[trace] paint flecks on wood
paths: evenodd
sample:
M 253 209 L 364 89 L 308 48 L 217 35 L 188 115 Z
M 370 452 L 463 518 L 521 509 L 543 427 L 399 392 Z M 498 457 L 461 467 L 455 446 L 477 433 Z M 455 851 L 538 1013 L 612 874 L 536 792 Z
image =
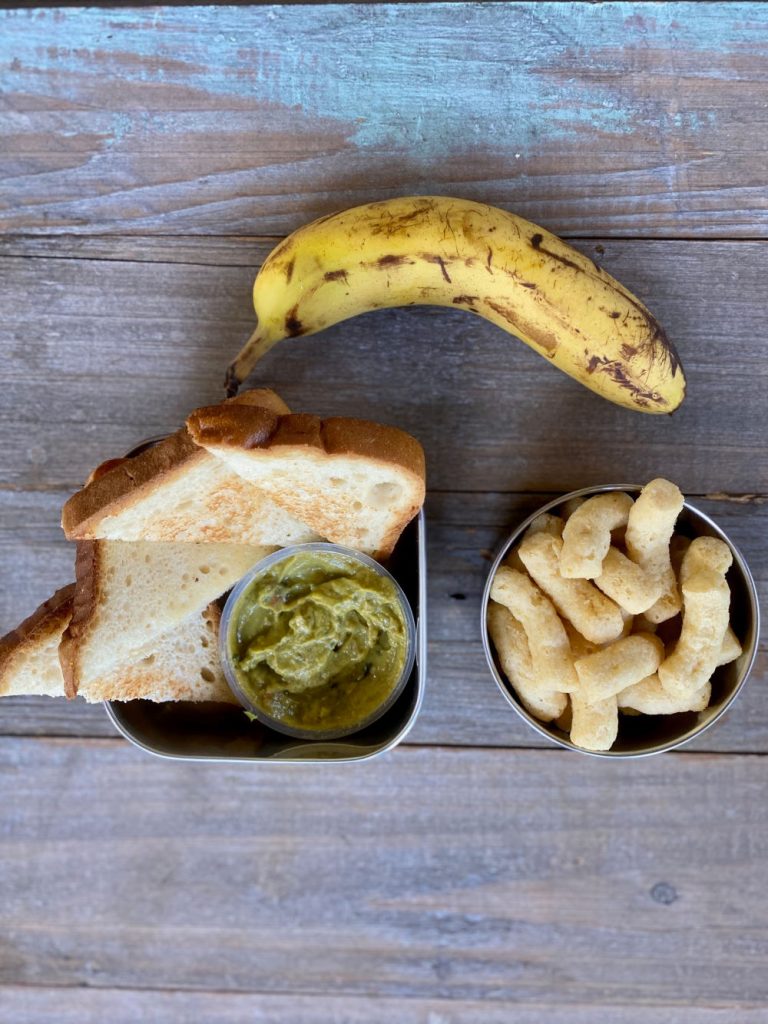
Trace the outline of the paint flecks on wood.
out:
M 254 232 L 283 234 L 316 215 L 398 191 L 454 193 L 508 206 L 565 234 L 767 233 L 768 201 L 753 172 L 765 162 L 760 142 L 767 87 L 761 70 L 768 51 L 768 10 L 761 4 L 627 4 L 466 4 L 159 8 L 155 10 L 9 11 L 1 13 L 5 62 L 0 64 L 0 89 L 22 117 L 9 122 L 2 148 L 10 195 L 0 223 L 13 230 Z

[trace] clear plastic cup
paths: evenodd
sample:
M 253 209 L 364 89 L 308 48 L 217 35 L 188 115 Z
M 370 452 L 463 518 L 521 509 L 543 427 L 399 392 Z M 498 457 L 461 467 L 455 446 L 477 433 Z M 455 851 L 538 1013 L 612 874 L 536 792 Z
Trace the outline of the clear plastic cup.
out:
M 219 654 L 225 676 L 232 691 L 243 706 L 262 724 L 285 735 L 308 740 L 329 740 L 351 735 L 365 728 L 384 715 L 401 694 L 412 672 L 416 653 L 416 626 L 410 605 L 400 585 L 384 567 L 368 556 L 349 548 L 329 543 L 317 542 L 283 548 L 262 559 L 235 586 L 227 599 L 222 615 L 219 639 Z M 267 714 L 251 697 L 241 681 L 239 673 L 233 661 L 231 639 L 236 628 L 241 598 L 254 580 L 277 564 L 302 552 L 323 552 L 333 552 L 352 562 L 368 567 L 392 583 L 406 630 L 406 651 L 402 670 L 394 686 L 379 705 L 368 716 L 352 725 L 327 730 L 300 728 L 283 722 Z

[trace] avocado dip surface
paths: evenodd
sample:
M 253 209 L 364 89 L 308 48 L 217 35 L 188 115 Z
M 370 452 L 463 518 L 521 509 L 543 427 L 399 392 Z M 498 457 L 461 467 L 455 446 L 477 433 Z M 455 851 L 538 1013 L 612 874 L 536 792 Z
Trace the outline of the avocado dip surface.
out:
M 272 563 L 246 586 L 233 611 L 228 644 L 237 679 L 246 696 L 268 717 L 290 728 L 311 731 L 351 731 L 367 722 L 390 697 L 401 679 L 408 654 L 408 632 L 398 590 L 392 580 L 358 559 L 338 551 L 312 547 Z

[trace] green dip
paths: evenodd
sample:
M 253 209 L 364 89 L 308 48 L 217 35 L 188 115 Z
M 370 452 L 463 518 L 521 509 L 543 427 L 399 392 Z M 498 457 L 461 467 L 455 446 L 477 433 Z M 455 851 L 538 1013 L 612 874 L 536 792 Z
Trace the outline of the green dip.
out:
M 263 571 L 246 587 L 234 610 L 228 639 L 235 672 L 245 695 L 270 718 L 290 728 L 309 731 L 351 731 L 371 716 L 391 695 L 403 673 L 408 647 L 407 629 L 397 590 L 392 580 L 352 557 L 330 550 L 305 550 L 276 562 Z

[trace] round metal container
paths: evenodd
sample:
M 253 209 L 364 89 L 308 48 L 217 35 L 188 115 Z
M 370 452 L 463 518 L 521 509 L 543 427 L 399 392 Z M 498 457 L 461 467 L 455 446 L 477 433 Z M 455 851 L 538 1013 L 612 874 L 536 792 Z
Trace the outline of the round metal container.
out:
M 241 703 L 264 725 L 276 731 L 295 738 L 318 741 L 339 739 L 362 731 L 383 716 L 397 700 L 411 675 L 416 655 L 416 624 L 408 601 L 400 585 L 386 569 L 372 558 L 352 549 L 326 542 L 314 542 L 283 548 L 270 554 L 254 566 L 231 591 L 223 610 L 219 638 L 219 654 L 222 667 L 230 688 Z M 398 603 L 406 634 L 406 649 L 402 670 L 394 687 L 382 702 L 368 715 L 351 726 L 326 730 L 302 728 L 287 724 L 271 716 L 253 700 L 241 679 L 232 657 L 232 637 L 236 627 L 238 608 L 247 590 L 255 580 L 276 565 L 301 553 L 324 553 L 339 555 L 342 561 L 367 567 L 390 583 Z
M 727 577 L 731 591 L 731 625 L 743 648 L 742 653 L 736 660 L 717 669 L 712 679 L 712 694 L 710 705 L 703 711 L 660 716 L 640 715 L 634 716 L 620 715 L 619 735 L 610 751 L 590 751 L 572 744 L 566 732 L 555 725 L 538 721 L 520 703 L 511 684 L 504 675 L 489 636 L 486 619 L 491 585 L 499 565 L 519 542 L 530 524 L 542 513 L 554 514 L 569 500 L 617 490 L 638 494 L 641 486 L 616 484 L 584 488 L 564 495 L 544 505 L 524 521 L 504 542 L 492 565 L 483 593 L 481 607 L 481 634 L 488 665 L 501 692 L 514 710 L 541 736 L 559 745 L 591 756 L 607 758 L 642 757 L 667 751 L 685 744 L 714 724 L 736 698 L 750 672 L 756 656 L 760 631 L 760 614 L 755 583 L 743 556 L 721 528 L 707 516 L 686 501 L 677 522 L 676 531 L 691 536 L 714 536 L 727 543 L 734 556 Z

